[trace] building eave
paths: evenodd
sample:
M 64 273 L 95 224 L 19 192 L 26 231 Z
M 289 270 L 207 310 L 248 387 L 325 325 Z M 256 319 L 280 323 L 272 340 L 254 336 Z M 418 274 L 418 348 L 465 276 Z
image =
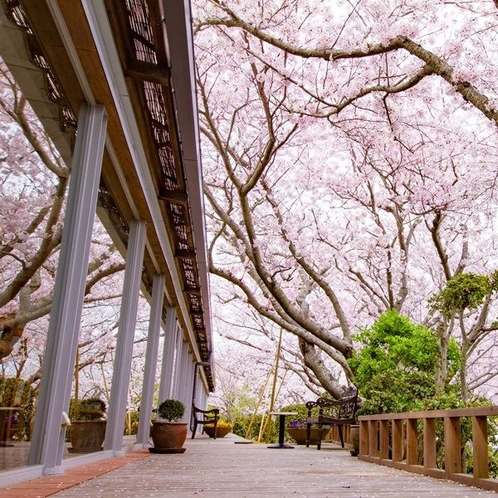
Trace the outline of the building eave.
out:
M 201 165 L 189 3 L 179 0 L 148 0 L 143 3 L 149 10 L 150 29 L 154 34 L 153 50 L 157 52 L 156 63 L 151 65 L 135 56 L 133 64 L 126 48 L 134 43 L 126 32 L 126 1 L 96 0 L 89 2 L 74 0 L 28 0 L 17 2 L 2 0 L 7 7 L 17 3 L 24 12 L 35 39 L 62 91 L 66 105 L 76 117 L 82 102 L 105 104 L 109 121 L 103 168 L 99 215 L 124 254 L 127 238 L 127 219 L 144 219 L 148 227 L 142 287 L 146 295 L 151 292 L 151 279 L 156 274 L 166 275 L 165 306 L 174 306 L 195 360 L 212 361 L 213 351 L 211 325 Z M 45 89 L 39 86 L 42 71 L 27 60 L 33 56 L 29 49 L 21 50 L 19 37 L 27 38 L 1 14 L 2 29 L 8 27 L 9 35 L 0 36 L 0 52 L 28 98 L 65 158 L 70 157 L 71 130 L 59 131 L 65 126 L 61 121 L 60 103 L 50 102 Z M 148 99 L 147 90 L 151 85 L 165 103 L 165 109 L 161 108 L 171 141 L 169 152 L 172 159 L 174 181 L 164 185 L 165 178 L 151 124 L 152 103 Z M 214 390 L 214 370 L 206 369 L 209 388 Z M 58 121 L 61 126 L 57 131 L 54 123 Z

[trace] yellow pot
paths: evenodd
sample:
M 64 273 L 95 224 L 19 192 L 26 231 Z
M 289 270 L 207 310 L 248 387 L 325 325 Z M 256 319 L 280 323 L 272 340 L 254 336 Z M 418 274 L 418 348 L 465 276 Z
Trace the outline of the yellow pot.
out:
M 224 437 L 232 431 L 232 426 L 223 425 L 221 426 L 217 425 L 216 437 L 218 438 L 222 438 Z M 205 425 L 204 427 L 204 431 L 209 437 L 214 438 L 214 426 L 210 425 Z

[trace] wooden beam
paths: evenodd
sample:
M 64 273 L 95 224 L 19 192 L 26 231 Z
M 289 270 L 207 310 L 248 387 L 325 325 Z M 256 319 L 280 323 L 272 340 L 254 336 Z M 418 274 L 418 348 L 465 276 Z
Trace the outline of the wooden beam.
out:
M 158 197 L 161 200 L 167 201 L 184 204 L 187 204 L 188 196 L 186 192 L 177 191 L 169 190 L 161 190 Z
M 194 260 L 196 259 L 196 255 L 195 251 L 192 250 L 178 249 L 175 252 L 175 257 L 187 259 Z
M 147 81 L 159 84 L 166 87 L 170 88 L 170 84 L 171 70 L 166 66 L 161 67 L 155 64 L 135 59 L 127 60 L 127 66 L 124 72 L 126 76 L 143 81 Z

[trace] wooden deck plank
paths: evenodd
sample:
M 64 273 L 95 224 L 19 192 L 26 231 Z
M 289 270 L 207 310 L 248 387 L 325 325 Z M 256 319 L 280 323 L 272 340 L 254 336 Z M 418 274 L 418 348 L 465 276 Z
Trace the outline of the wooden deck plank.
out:
M 293 449 L 269 449 L 263 444 L 235 444 L 236 436 L 230 435 L 226 438 L 216 440 L 200 437 L 186 442 L 187 451 L 183 454 L 165 455 L 151 455 L 144 459 L 133 461 L 125 466 L 55 494 L 56 498 L 113 497 L 128 498 L 140 496 L 157 497 L 248 498 L 276 497 L 323 498 L 425 497 L 430 496 L 445 498 L 472 497 L 496 497 L 495 493 L 359 461 L 347 451 L 326 443 L 321 450 L 297 446 Z

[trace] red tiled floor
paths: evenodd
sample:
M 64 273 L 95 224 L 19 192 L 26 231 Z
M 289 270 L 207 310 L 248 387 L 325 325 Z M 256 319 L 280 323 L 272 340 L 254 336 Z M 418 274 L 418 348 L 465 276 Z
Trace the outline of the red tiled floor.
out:
M 78 484 L 116 469 L 124 466 L 133 461 L 151 456 L 147 450 L 140 451 L 127 453 L 124 457 L 118 457 L 100 461 L 82 466 L 68 469 L 61 475 L 54 475 L 41 477 L 36 479 L 0 489 L 0 498 L 44 498 L 64 489 L 72 487 Z

